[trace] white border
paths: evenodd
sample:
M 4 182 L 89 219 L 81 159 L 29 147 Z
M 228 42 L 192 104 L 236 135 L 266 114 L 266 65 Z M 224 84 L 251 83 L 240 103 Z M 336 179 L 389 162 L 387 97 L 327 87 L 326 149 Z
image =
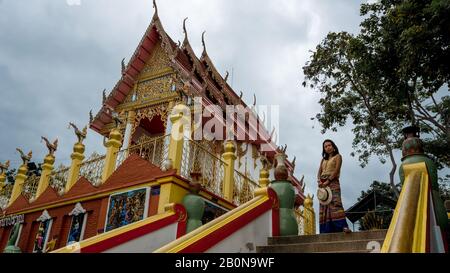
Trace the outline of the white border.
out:
M 45 221 L 49 221 L 48 227 L 47 231 L 45 235 L 45 239 L 42 251 L 42 253 L 45 253 L 46 247 L 48 242 L 48 238 L 52 227 L 53 219 L 49 219 Z M 36 246 L 34 242 L 33 247 L 33 251 L 31 252 L 36 253 L 37 251 L 35 249 Z M 38 226 L 38 230 L 37 230 L 39 233 L 39 226 L 42 222 L 46 222 L 44 221 L 38 221 L 39 225 Z
M 22 230 L 23 226 L 23 223 L 21 223 L 19 229 L 18 235 L 15 243 L 14 246 L 18 247 L 18 243 L 19 243 Z
M 145 187 L 143 187 L 131 189 L 124 191 L 118 192 L 110 195 L 108 199 L 108 202 L 106 214 L 105 221 L 103 229 L 104 232 L 108 232 L 113 230 L 115 229 L 112 229 L 108 231 L 106 231 L 108 217 L 109 215 L 109 211 L 111 199 L 111 197 L 132 191 L 134 191 L 144 189 L 146 190 L 145 201 L 145 203 L 143 217 L 141 220 L 146 219 L 148 216 L 148 212 L 150 200 L 150 195 L 151 187 L 147 186 Z

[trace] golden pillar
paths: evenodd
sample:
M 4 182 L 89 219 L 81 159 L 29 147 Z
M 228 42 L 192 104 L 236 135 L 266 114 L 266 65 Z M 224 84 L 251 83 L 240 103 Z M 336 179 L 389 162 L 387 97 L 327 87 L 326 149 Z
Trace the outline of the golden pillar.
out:
M 225 143 L 225 150 L 223 154 L 223 157 L 226 164 L 225 168 L 223 186 L 223 193 L 224 199 L 231 202 L 233 201 L 234 185 L 234 169 L 236 157 L 236 148 L 233 141 L 229 140 L 228 139 Z
M 66 193 L 71 189 L 78 179 L 81 164 L 85 157 L 84 158 L 85 145 L 80 142 L 76 142 L 78 143 L 75 143 L 73 148 L 73 152 L 71 155 L 72 162 L 71 163 L 65 188 L 65 193 Z
M 0 191 L 4 188 L 6 179 L 6 175 L 4 173 L 0 173 Z
M 165 205 L 172 203 L 177 203 L 181 204 L 184 196 L 188 193 L 189 185 L 188 183 L 177 178 L 172 176 L 168 177 L 165 177 L 159 180 L 160 186 L 160 194 L 158 204 L 158 214 L 165 212 Z
M 45 191 L 49 184 L 49 181 L 51 173 L 53 169 L 53 165 L 55 161 L 55 157 L 51 154 L 48 154 L 44 159 L 44 163 L 42 166 L 42 170 L 41 175 L 36 193 L 35 198 L 36 199 Z
M 189 108 L 182 103 L 181 103 L 173 107 L 172 112 L 169 118 L 172 124 L 170 141 L 169 145 L 168 158 L 171 162 L 170 164 L 173 169 L 176 169 L 178 175 L 182 174 L 181 173 L 184 139 L 184 134 L 186 127 L 190 130 L 190 117 Z M 160 181 L 160 194 L 158 208 L 158 213 L 164 213 L 164 208 L 166 204 L 173 203 L 181 203 L 182 199 L 188 192 L 189 184 L 173 177 L 169 177 Z
M 114 171 L 116 166 L 116 162 L 119 150 L 122 145 L 122 135 L 118 128 L 117 127 L 113 129 L 112 129 L 109 135 L 109 140 L 106 142 L 105 146 L 107 149 L 102 177 L 102 183 L 104 183 Z
M 270 182 L 269 175 L 270 177 L 270 174 L 266 167 L 264 165 L 260 170 L 259 179 L 258 181 L 260 186 L 263 188 L 268 186 Z
M 177 174 L 180 175 L 181 171 L 182 160 L 184 139 L 184 131 L 186 125 L 190 126 L 190 119 L 189 108 L 181 103 L 174 107 L 170 116 L 170 120 L 172 124 L 170 141 L 169 148 L 168 157 L 171 162 L 172 167 L 177 170 Z
M 26 162 L 25 164 L 21 165 L 15 178 L 15 182 L 12 191 L 11 196 L 9 200 L 8 206 L 9 206 L 18 198 L 21 193 L 23 185 L 25 182 L 27 178 L 27 174 L 26 176 L 28 169 Z
M 304 208 L 303 212 L 304 220 L 304 234 L 307 235 L 312 235 L 316 234 L 315 215 L 314 209 L 313 206 L 313 197 L 308 194 L 305 199 L 304 202 Z
M 4 188 L 6 180 L 6 173 L 4 173 L 8 170 L 9 166 L 9 161 L 8 161 L 4 164 L 0 164 L 0 191 Z

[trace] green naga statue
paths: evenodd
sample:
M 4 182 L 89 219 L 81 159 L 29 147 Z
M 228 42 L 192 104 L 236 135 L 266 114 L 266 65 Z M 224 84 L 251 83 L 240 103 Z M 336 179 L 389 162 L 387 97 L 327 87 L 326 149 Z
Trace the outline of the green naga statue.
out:
M 424 153 L 423 144 L 419 137 L 420 128 L 413 126 L 403 128 L 403 132 L 405 139 L 402 145 L 402 164 L 399 170 L 400 181 L 403 183 L 405 178 L 403 167 L 406 164 L 425 162 L 426 165 L 431 184 L 431 191 L 434 209 L 435 209 L 437 223 L 443 231 L 445 231 L 448 223 L 448 219 L 443 200 L 440 198 L 438 180 L 437 168 L 434 161 Z
M 21 249 L 19 247 L 15 246 L 19 233 L 20 228 L 20 224 L 18 223 L 17 223 L 13 226 L 10 237 L 8 241 L 7 245 L 4 250 L 4 253 L 21 253 Z

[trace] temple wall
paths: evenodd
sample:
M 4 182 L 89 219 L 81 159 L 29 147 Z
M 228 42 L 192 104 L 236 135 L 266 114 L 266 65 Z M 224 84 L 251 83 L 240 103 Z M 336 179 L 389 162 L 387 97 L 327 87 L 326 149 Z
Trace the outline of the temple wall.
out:
M 269 210 L 237 231 L 232 234 L 228 237 L 224 239 L 217 244 L 210 248 L 205 252 L 210 253 L 240 253 L 244 252 L 249 253 L 255 253 L 256 249 L 256 246 L 263 246 L 267 245 L 267 238 L 272 236 L 272 210 Z

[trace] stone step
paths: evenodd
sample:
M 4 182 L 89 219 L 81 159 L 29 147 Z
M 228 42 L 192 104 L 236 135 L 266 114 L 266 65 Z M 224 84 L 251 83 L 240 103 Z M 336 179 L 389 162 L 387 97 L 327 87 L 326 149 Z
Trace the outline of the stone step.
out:
M 284 244 L 280 244 L 264 246 L 257 246 L 256 252 L 261 253 L 306 253 L 329 252 L 342 252 L 367 251 L 367 250 L 371 251 L 375 245 L 375 249 L 381 249 L 384 239 L 385 238 L 381 239 L 354 240 L 333 241 L 329 242 L 306 243 Z
M 268 237 L 268 245 L 289 244 L 305 243 L 326 242 L 345 241 L 358 240 L 369 240 L 380 239 L 384 240 L 387 230 L 373 230 L 371 231 L 366 231 L 346 233 L 334 233 L 311 235 L 294 236 L 290 236 Z

